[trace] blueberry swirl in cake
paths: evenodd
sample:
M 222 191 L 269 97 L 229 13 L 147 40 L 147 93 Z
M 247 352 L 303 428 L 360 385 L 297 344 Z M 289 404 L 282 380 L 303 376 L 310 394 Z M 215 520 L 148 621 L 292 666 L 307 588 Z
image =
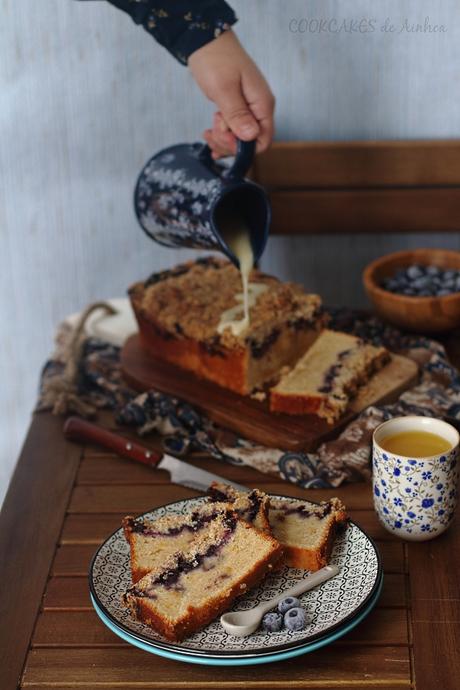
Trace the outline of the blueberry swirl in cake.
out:
M 372 374 L 389 361 L 389 354 L 385 348 L 372 346 L 353 336 L 343 333 L 328 330 L 324 330 L 312 346 L 297 363 L 295 367 L 281 378 L 277 385 L 270 390 L 270 409 L 275 412 L 284 412 L 290 414 L 316 414 L 331 423 L 338 419 L 345 411 L 350 400 L 361 386 L 369 380 Z
M 227 507 L 216 514 L 206 531 L 200 532 L 189 548 L 173 553 L 146 574 L 125 593 L 123 601 L 137 619 L 151 626 L 170 640 L 178 641 L 205 626 L 222 612 L 228 609 L 235 598 L 260 582 L 263 578 L 278 562 L 282 554 L 282 547 L 275 539 L 249 525 Z
M 177 552 L 185 550 L 195 541 L 198 536 L 203 535 L 213 529 L 212 524 L 215 519 L 223 510 L 227 508 L 226 504 L 217 504 L 213 505 L 205 505 L 187 515 L 168 515 L 153 521 L 146 520 L 141 518 L 137 519 L 130 516 L 124 517 L 123 526 L 125 537 L 130 547 L 130 553 L 132 582 L 136 582 L 153 569 L 163 564 L 166 559 Z
M 264 511 L 259 519 L 264 521 L 264 530 L 268 520 L 268 531 L 283 545 L 283 563 L 292 567 L 303 568 L 314 571 L 326 565 L 328 560 L 337 531 L 346 526 L 348 519 L 343 505 L 337 497 L 318 504 L 304 501 L 280 499 L 271 497 L 256 489 L 258 501 L 263 501 Z M 227 501 L 233 507 L 250 503 L 252 491 L 247 494 L 236 491 L 231 485 L 215 482 L 208 489 L 209 500 Z

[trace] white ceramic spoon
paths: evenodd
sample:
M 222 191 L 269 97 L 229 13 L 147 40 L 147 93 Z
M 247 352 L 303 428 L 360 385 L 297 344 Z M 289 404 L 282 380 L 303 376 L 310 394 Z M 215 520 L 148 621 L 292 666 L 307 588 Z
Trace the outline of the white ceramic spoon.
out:
M 335 565 L 328 565 L 304 578 L 298 583 L 270 600 L 263 602 L 257 606 L 247 611 L 231 612 L 223 614 L 220 619 L 221 624 L 229 635 L 243 637 L 252 634 L 259 626 L 264 614 L 274 608 L 282 600 L 287 597 L 297 596 L 313 588 L 338 574 L 339 568 Z

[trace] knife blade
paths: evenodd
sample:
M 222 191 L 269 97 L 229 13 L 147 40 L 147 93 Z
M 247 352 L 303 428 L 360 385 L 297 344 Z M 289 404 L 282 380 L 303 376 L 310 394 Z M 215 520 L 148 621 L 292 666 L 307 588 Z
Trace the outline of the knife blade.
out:
M 198 491 L 206 492 L 212 482 L 221 482 L 233 486 L 236 490 L 246 492 L 250 490 L 244 486 L 218 475 L 196 467 L 174 457 L 145 447 L 136 442 L 126 439 L 122 436 L 81 418 L 73 416 L 67 419 L 63 429 L 65 437 L 69 440 L 78 442 L 85 441 L 90 441 L 110 450 L 123 457 L 137 461 L 155 468 L 166 470 L 170 476 L 171 482 Z
M 211 483 L 216 481 L 232 485 L 236 490 L 246 492 L 250 490 L 248 488 L 212 473 L 184 462 L 170 455 L 164 454 L 157 467 L 168 471 L 172 482 L 178 484 L 200 491 L 207 491 Z

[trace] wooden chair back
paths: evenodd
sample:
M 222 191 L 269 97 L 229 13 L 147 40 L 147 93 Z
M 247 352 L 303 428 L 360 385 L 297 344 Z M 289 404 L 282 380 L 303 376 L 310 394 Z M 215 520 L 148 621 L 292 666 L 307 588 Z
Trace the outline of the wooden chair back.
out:
M 252 172 L 252 178 L 269 190 L 273 211 L 272 234 L 298 235 L 321 233 L 452 232 L 460 231 L 460 140 L 431 141 L 333 142 L 279 142 L 257 157 Z

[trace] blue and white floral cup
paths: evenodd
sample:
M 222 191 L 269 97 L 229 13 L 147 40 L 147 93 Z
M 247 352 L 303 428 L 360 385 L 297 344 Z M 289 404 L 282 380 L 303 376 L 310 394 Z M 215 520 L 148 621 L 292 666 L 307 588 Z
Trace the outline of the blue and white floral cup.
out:
M 378 426 L 373 435 L 373 484 L 374 506 L 380 520 L 386 529 L 404 539 L 416 541 L 429 540 L 439 535 L 447 529 L 452 521 L 457 501 L 459 434 L 455 428 L 442 420 L 419 416 L 406 416 L 389 420 Z M 383 449 L 380 444 L 387 437 L 403 432 L 417 430 L 438 434 L 448 441 L 451 447 L 446 453 L 427 457 L 412 458 L 391 453 Z

